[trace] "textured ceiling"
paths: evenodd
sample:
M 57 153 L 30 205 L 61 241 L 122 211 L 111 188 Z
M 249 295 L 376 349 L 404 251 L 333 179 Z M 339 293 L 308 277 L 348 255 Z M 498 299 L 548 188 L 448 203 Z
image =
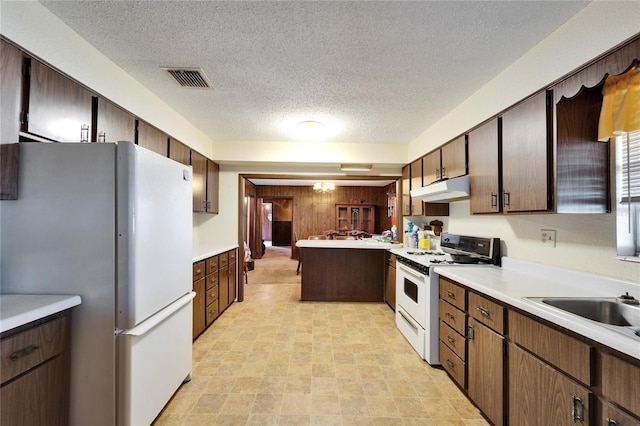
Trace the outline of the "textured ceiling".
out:
M 588 4 L 584 1 L 427 1 L 420 2 L 318 1 L 229 1 L 40 1 L 50 10 L 93 45 L 214 140 L 231 141 L 296 141 L 285 125 L 308 119 L 321 120 L 330 134 L 325 139 L 334 142 L 371 143 L 408 143 Z M 214 90 L 180 88 L 161 67 L 165 66 L 201 67 L 214 86 Z

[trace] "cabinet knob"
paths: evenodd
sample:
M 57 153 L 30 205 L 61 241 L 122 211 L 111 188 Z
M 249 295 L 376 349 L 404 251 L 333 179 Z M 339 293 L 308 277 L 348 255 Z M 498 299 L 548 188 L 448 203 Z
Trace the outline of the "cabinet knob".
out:
M 617 422 L 615 420 L 607 418 L 606 421 L 605 426 L 617 426 Z
M 447 339 L 451 344 L 455 344 L 455 340 L 451 335 L 447 335 Z
M 453 299 L 456 299 L 455 294 L 454 292 L 450 290 L 446 290 L 446 292 L 447 296 Z
M 448 358 L 444 361 L 450 366 L 448 367 L 455 368 L 455 365 L 452 360 Z

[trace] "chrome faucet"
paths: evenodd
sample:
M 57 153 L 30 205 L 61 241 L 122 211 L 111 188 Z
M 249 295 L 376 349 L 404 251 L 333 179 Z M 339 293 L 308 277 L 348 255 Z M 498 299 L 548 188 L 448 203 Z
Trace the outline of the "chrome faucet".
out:
M 618 297 L 617 300 L 622 303 L 632 305 L 640 305 L 640 300 L 636 299 L 631 295 L 630 296 L 628 292 L 625 292 L 625 294 Z

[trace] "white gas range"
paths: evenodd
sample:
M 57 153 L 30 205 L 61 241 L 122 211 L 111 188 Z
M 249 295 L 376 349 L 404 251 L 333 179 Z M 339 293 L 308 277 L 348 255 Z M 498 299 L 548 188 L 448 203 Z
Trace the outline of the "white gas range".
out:
M 441 233 L 441 251 L 429 251 L 406 248 L 393 249 L 390 251 L 396 255 L 396 326 L 421 357 L 431 365 L 440 365 L 438 343 L 439 337 L 438 310 L 439 276 L 431 270 L 436 266 L 445 266 L 458 267 L 481 264 L 500 265 L 500 240 L 496 238 L 480 238 Z

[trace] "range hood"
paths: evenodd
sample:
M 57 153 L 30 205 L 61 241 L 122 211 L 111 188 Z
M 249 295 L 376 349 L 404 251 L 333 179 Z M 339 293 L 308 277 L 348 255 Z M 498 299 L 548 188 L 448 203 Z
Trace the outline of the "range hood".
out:
M 425 202 L 440 203 L 445 203 L 469 198 L 469 176 L 462 176 L 460 177 L 454 178 L 438 182 L 410 191 L 411 198 L 419 199 Z

